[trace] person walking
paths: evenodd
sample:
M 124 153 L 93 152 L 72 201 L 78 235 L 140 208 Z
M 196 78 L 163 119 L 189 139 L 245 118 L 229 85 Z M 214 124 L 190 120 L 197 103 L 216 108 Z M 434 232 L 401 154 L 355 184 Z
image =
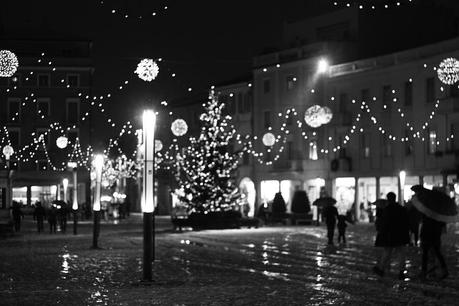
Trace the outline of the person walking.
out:
M 57 209 L 55 205 L 56 204 L 52 204 L 50 209 L 48 213 L 48 221 L 50 230 L 50 234 L 55 233 L 56 233 L 57 223 Z
M 61 232 L 65 234 L 66 233 L 67 219 L 68 211 L 66 202 L 62 201 L 60 204 L 60 207 L 58 211 L 58 218 L 61 231 Z
M 40 201 L 37 201 L 35 207 L 33 215 L 34 218 L 37 222 L 37 229 L 38 233 L 42 232 L 44 228 L 44 224 L 43 223 L 45 215 L 46 215 L 44 207 L 42 206 Z
M 338 222 L 337 221 L 338 235 L 338 243 L 342 243 L 341 242 L 345 244 L 346 242 L 346 236 L 345 236 L 347 224 L 347 216 L 345 215 L 339 214 L 337 218 Z
M 329 204 L 323 208 L 323 217 L 324 217 L 327 228 L 327 232 L 328 242 L 329 245 L 333 245 L 333 240 L 336 222 L 338 217 L 338 211 L 334 204 Z
M 19 232 L 21 228 L 21 221 L 24 217 L 24 214 L 21 209 L 21 203 L 14 201 L 13 200 L 12 213 L 14 224 L 15 232 Z
M 410 245 L 418 246 L 419 236 L 419 231 L 422 214 L 419 212 L 413 204 L 411 200 L 407 202 L 406 207 L 408 215 L 409 222 L 410 240 Z
M 387 193 L 387 206 L 381 210 L 380 215 L 377 221 L 377 235 L 375 243 L 375 246 L 384 248 L 383 249 L 380 260 L 373 268 L 373 272 L 380 276 L 384 276 L 385 272 L 389 270 L 393 253 L 398 254 L 399 268 L 399 272 L 398 276 L 401 281 L 404 277 L 406 265 L 405 260 L 405 247 L 409 242 L 409 235 L 408 216 L 405 208 L 400 205 L 396 202 L 396 195 L 392 192 Z
M 421 242 L 422 254 L 422 266 L 421 279 L 425 279 L 428 273 L 427 269 L 428 263 L 428 254 L 430 250 L 432 250 L 440 265 L 442 272 L 440 279 L 444 279 L 449 275 L 446 263 L 444 258 L 441 252 L 441 236 L 446 227 L 445 223 L 433 219 L 429 217 L 422 213 L 422 221 L 420 237 Z

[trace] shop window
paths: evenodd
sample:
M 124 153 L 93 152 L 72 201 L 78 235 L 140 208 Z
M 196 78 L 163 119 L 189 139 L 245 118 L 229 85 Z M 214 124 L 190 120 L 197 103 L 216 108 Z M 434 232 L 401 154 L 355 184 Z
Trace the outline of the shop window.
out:
M 432 77 L 426 79 L 426 103 L 433 103 L 435 99 L 435 79 Z
M 413 103 L 413 86 L 412 82 L 405 82 L 404 91 L 404 102 L 405 106 L 411 106 Z
M 264 111 L 264 128 L 269 128 L 271 125 L 271 112 L 269 111 Z
M 269 93 L 271 90 L 271 83 L 270 79 L 265 79 L 263 82 L 263 92 L 265 93 Z

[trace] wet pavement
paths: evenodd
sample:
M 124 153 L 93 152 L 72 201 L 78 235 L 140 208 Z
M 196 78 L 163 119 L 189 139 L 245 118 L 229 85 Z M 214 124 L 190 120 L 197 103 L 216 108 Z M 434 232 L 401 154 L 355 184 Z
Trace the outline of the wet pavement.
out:
M 408 272 L 404 281 L 398 280 L 395 266 L 387 276 L 381 278 L 371 273 L 378 251 L 373 245 L 374 226 L 370 224 L 350 225 L 348 229 L 348 244 L 331 247 L 325 244 L 326 228 L 314 226 L 292 226 L 264 227 L 256 229 L 224 230 L 176 233 L 171 230 L 168 219 L 161 219 L 156 237 L 156 260 L 153 265 L 154 282 L 142 283 L 142 227 L 140 218 L 133 217 L 129 220 L 114 224 L 110 222 L 101 224 L 100 250 L 90 249 L 92 235 L 90 222 L 80 223 L 78 236 L 71 235 L 71 223 L 66 234 L 36 234 L 30 221 L 25 223 L 23 232 L 12 237 L 0 239 L 0 305 L 323 305 L 327 304 L 346 305 L 459 305 L 459 227 L 450 227 L 444 241 L 444 249 L 450 271 L 450 277 L 440 281 L 433 275 L 425 281 L 418 278 L 420 263 L 420 250 L 415 247 L 408 247 Z

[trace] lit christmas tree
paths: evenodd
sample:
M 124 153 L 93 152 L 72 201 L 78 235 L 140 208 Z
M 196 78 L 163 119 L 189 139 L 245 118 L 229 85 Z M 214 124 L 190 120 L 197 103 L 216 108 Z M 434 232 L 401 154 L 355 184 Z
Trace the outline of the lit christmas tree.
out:
M 206 111 L 199 117 L 202 124 L 201 132 L 199 138 L 190 138 L 190 145 L 177 155 L 176 168 L 176 177 L 180 192 L 176 193 L 180 201 L 186 205 L 189 212 L 202 213 L 231 211 L 240 204 L 240 196 L 232 175 L 238 165 L 238 161 L 241 156 L 242 152 L 229 152 L 229 145 L 235 134 L 235 129 L 228 123 L 232 118 L 221 113 L 225 105 L 219 103 L 218 98 L 212 89 L 208 101 L 204 106 Z

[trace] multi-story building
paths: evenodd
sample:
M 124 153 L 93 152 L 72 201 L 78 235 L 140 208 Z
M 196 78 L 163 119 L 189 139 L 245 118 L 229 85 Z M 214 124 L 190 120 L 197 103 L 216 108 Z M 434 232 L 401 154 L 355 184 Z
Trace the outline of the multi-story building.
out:
M 78 138 L 81 150 L 85 151 L 91 141 L 91 122 L 89 97 L 91 97 L 94 68 L 92 66 L 91 55 L 92 43 L 87 41 L 1 41 L 2 49 L 12 50 L 19 59 L 19 68 L 14 76 L 0 79 L 0 119 L 2 148 L 9 143 L 15 151 L 10 160 L 12 191 L 12 200 L 30 205 L 37 201 L 46 203 L 63 196 L 62 181 L 66 177 L 70 180 L 69 188 L 74 188 L 67 164 L 71 155 L 75 162 L 78 158 L 73 151 Z M 89 202 L 89 172 L 79 166 L 78 175 L 79 203 Z M 2 199 L 0 207 L 5 210 L 11 204 L 6 201 L 6 185 L 7 177 L 6 162 L 2 155 Z M 57 148 L 56 139 L 65 135 L 69 144 L 64 148 Z M 68 200 L 72 193 L 68 191 Z

